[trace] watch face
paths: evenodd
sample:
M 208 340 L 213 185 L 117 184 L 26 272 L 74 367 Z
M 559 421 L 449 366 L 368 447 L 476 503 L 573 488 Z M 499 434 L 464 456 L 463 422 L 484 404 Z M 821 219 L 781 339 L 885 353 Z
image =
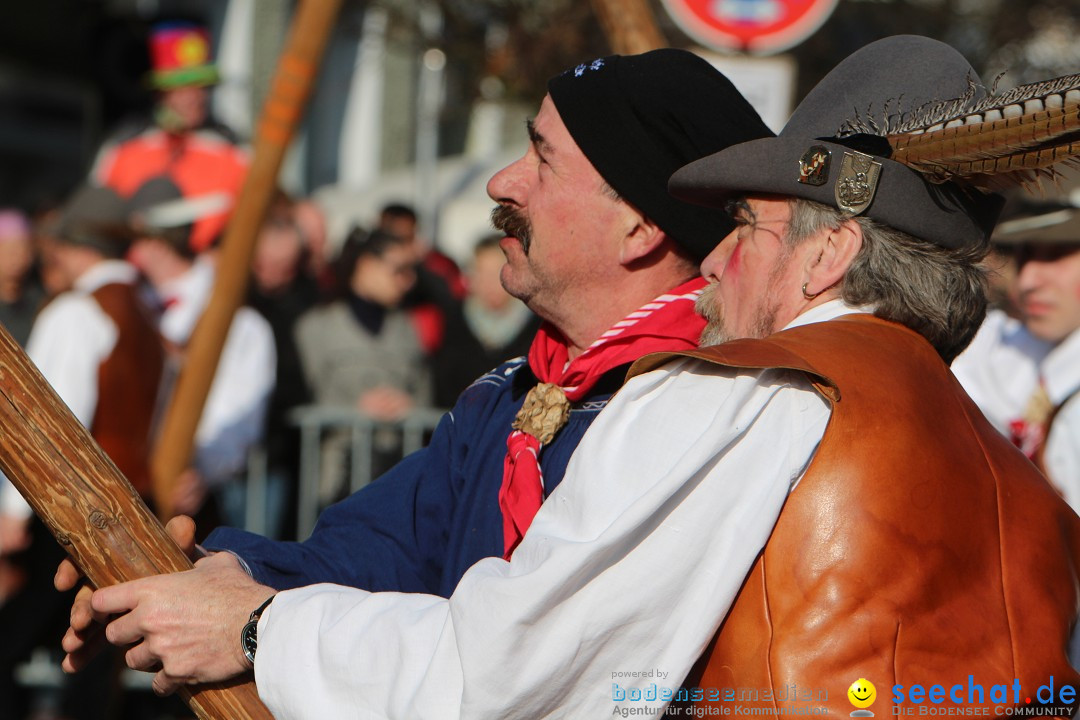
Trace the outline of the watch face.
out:
M 257 646 L 257 620 L 246 623 L 242 631 L 241 640 L 243 652 L 249 661 L 254 663 Z

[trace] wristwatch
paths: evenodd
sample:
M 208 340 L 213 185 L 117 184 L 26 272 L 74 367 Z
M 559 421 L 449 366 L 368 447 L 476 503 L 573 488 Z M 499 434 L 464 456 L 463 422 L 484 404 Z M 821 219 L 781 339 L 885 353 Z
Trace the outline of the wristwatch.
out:
M 257 647 L 257 643 L 258 621 L 265 610 L 273 600 L 276 595 L 271 595 L 268 599 L 252 612 L 247 623 L 243 627 L 241 635 L 241 644 L 243 652 L 248 661 L 254 664 Z

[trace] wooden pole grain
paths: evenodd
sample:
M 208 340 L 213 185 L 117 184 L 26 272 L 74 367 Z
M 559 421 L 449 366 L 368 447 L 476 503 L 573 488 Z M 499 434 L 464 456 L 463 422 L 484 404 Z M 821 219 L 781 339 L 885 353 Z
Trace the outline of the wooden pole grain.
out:
M 162 519 L 171 518 L 175 483 L 191 461 L 195 434 L 235 312 L 244 302 L 257 234 L 275 190 L 282 160 L 297 126 L 313 84 L 342 0 L 301 0 L 297 10 L 257 127 L 252 165 L 226 230 L 219 254 L 216 277 L 209 304 L 200 319 L 186 348 L 186 356 L 151 459 L 154 502 Z
M 659 28 L 647 0 L 592 0 L 593 8 L 599 19 L 613 52 L 621 55 L 643 53 L 666 46 L 667 42 Z
M 0 467 L 96 588 L 157 574 L 191 569 L 192 564 L 139 497 L 136 491 L 76 418 L 6 330 L 0 329 Z M 259 699 L 253 682 L 249 678 L 231 683 L 187 688 L 179 692 L 199 718 L 206 720 L 269 720 L 272 716 Z

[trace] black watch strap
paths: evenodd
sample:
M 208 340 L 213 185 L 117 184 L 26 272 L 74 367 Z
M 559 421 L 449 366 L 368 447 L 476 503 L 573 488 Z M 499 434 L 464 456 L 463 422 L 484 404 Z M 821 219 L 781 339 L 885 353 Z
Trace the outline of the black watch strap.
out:
M 258 622 L 266 608 L 270 605 L 276 595 L 272 595 L 255 610 L 251 614 L 248 621 L 242 629 L 241 638 L 241 644 L 243 652 L 248 661 L 254 664 L 257 647 L 257 642 Z

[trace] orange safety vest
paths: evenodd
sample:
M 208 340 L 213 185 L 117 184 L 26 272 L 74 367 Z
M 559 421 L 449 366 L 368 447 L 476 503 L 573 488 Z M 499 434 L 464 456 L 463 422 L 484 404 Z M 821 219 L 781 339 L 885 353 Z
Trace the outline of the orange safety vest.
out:
M 226 193 L 231 199 L 229 210 L 206 216 L 195 223 L 190 241 L 192 249 L 198 252 L 210 246 L 223 232 L 232 206 L 238 197 L 247 173 L 248 161 L 246 153 L 213 130 L 198 130 L 174 135 L 154 126 L 130 139 L 103 150 L 95 171 L 95 182 L 109 187 L 125 198 L 133 195 L 146 180 L 162 175 L 168 175 L 187 198 L 216 193 Z

